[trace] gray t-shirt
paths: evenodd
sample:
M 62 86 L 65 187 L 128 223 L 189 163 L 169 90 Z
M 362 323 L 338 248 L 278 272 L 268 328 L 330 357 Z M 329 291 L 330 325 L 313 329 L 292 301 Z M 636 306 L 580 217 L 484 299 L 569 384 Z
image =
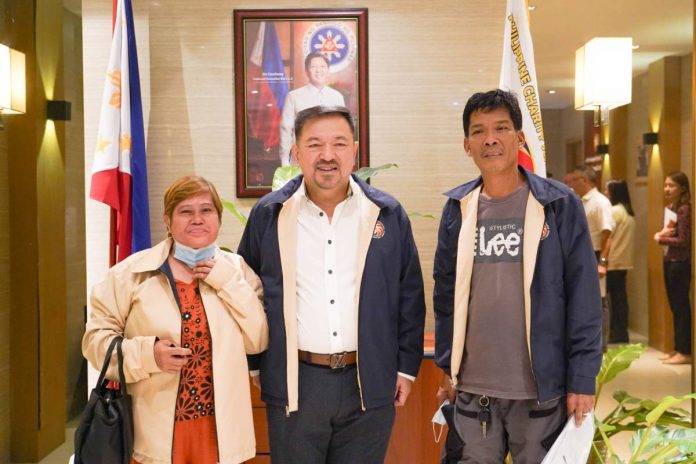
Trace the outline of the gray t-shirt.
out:
M 522 257 L 524 217 L 529 190 L 529 184 L 525 183 L 507 197 L 500 199 L 493 199 L 481 193 L 479 197 L 474 262 L 472 275 L 464 356 L 459 375 L 458 389 L 471 393 L 506 399 L 537 399 L 537 393 L 526 342 Z

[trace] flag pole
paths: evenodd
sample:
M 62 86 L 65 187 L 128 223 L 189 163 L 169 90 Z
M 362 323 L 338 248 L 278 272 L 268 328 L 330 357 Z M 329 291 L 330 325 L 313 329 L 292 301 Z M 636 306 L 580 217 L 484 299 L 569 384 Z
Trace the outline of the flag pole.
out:
M 117 210 L 110 206 L 110 230 L 109 253 L 109 267 L 112 267 L 116 264 L 117 256 L 116 250 L 117 246 Z M 113 36 L 117 12 L 117 4 L 118 0 L 112 0 L 112 38 Z

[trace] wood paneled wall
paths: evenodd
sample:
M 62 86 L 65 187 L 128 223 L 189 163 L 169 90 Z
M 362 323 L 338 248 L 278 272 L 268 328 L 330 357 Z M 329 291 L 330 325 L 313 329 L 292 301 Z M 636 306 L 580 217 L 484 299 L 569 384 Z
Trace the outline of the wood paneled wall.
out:
M 8 172 L 9 252 L 10 297 L 9 301 L 10 393 L 11 460 L 15 462 L 35 462 L 64 441 L 65 425 L 65 315 L 66 284 L 65 275 L 65 243 L 64 124 L 46 121 L 46 99 L 62 99 L 62 0 L 47 0 L 35 3 L 17 0 L 10 2 L 13 14 L 9 32 L 15 47 L 26 53 L 27 99 L 27 114 L 7 118 Z
M 647 227 L 649 231 L 661 230 L 664 213 L 664 199 L 663 188 L 665 175 L 673 171 L 681 169 L 681 104 L 679 96 L 681 92 L 680 57 L 668 57 L 648 65 L 648 115 L 649 123 L 646 127 L 646 131 L 658 132 L 659 144 L 653 146 L 649 156 L 648 185 L 648 208 Z M 673 333 L 671 312 L 668 306 L 662 274 L 664 249 L 651 239 L 647 245 L 649 282 L 649 339 L 650 345 L 663 351 L 673 350 Z M 647 235 L 652 238 L 653 232 Z

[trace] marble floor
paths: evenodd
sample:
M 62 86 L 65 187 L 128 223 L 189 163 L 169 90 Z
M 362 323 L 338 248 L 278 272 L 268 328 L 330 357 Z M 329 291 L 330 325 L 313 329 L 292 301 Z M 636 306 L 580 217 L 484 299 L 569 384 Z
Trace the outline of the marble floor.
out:
M 611 393 L 616 390 L 625 390 L 634 396 L 642 398 L 649 398 L 657 401 L 668 395 L 678 395 L 687 394 L 691 389 L 691 367 L 687 365 L 676 365 L 670 366 L 662 364 L 658 359 L 662 353 L 649 347 L 646 352 L 626 371 L 620 374 L 610 383 L 606 386 L 598 405 L 597 410 L 598 417 L 603 417 L 614 408 L 614 402 Z M 67 464 L 72 453 L 72 439 L 77 421 L 73 421 L 66 426 L 66 442 L 42 460 L 40 464 Z M 622 457 L 629 456 L 628 442 L 631 434 L 623 433 L 615 436 L 612 440 L 617 451 Z M 689 408 L 688 403 L 683 406 Z

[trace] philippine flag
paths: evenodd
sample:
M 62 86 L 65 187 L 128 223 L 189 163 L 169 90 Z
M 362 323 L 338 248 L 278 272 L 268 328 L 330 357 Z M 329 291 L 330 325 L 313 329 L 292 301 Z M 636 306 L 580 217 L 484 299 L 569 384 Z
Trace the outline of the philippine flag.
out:
M 507 0 L 505 30 L 499 88 L 506 90 L 513 91 L 518 97 L 523 118 L 523 130 L 526 140 L 524 146 L 519 149 L 518 156 L 518 163 L 528 169 L 543 177 L 546 177 L 545 154 L 545 146 L 537 81 L 532 41 L 528 23 L 528 12 L 526 0 Z
M 256 40 L 249 61 L 247 83 L 247 96 L 248 122 L 252 136 L 263 141 L 264 147 L 267 150 L 279 144 L 279 136 L 282 111 L 288 90 L 280 47 L 274 23 L 265 21 L 260 23 Z
M 139 74 L 131 0 L 118 0 L 108 69 L 106 77 L 100 116 L 100 122 L 89 197 L 112 207 L 116 212 L 116 243 L 118 247 L 117 260 L 121 261 L 131 254 L 151 246 L 145 143 Z

